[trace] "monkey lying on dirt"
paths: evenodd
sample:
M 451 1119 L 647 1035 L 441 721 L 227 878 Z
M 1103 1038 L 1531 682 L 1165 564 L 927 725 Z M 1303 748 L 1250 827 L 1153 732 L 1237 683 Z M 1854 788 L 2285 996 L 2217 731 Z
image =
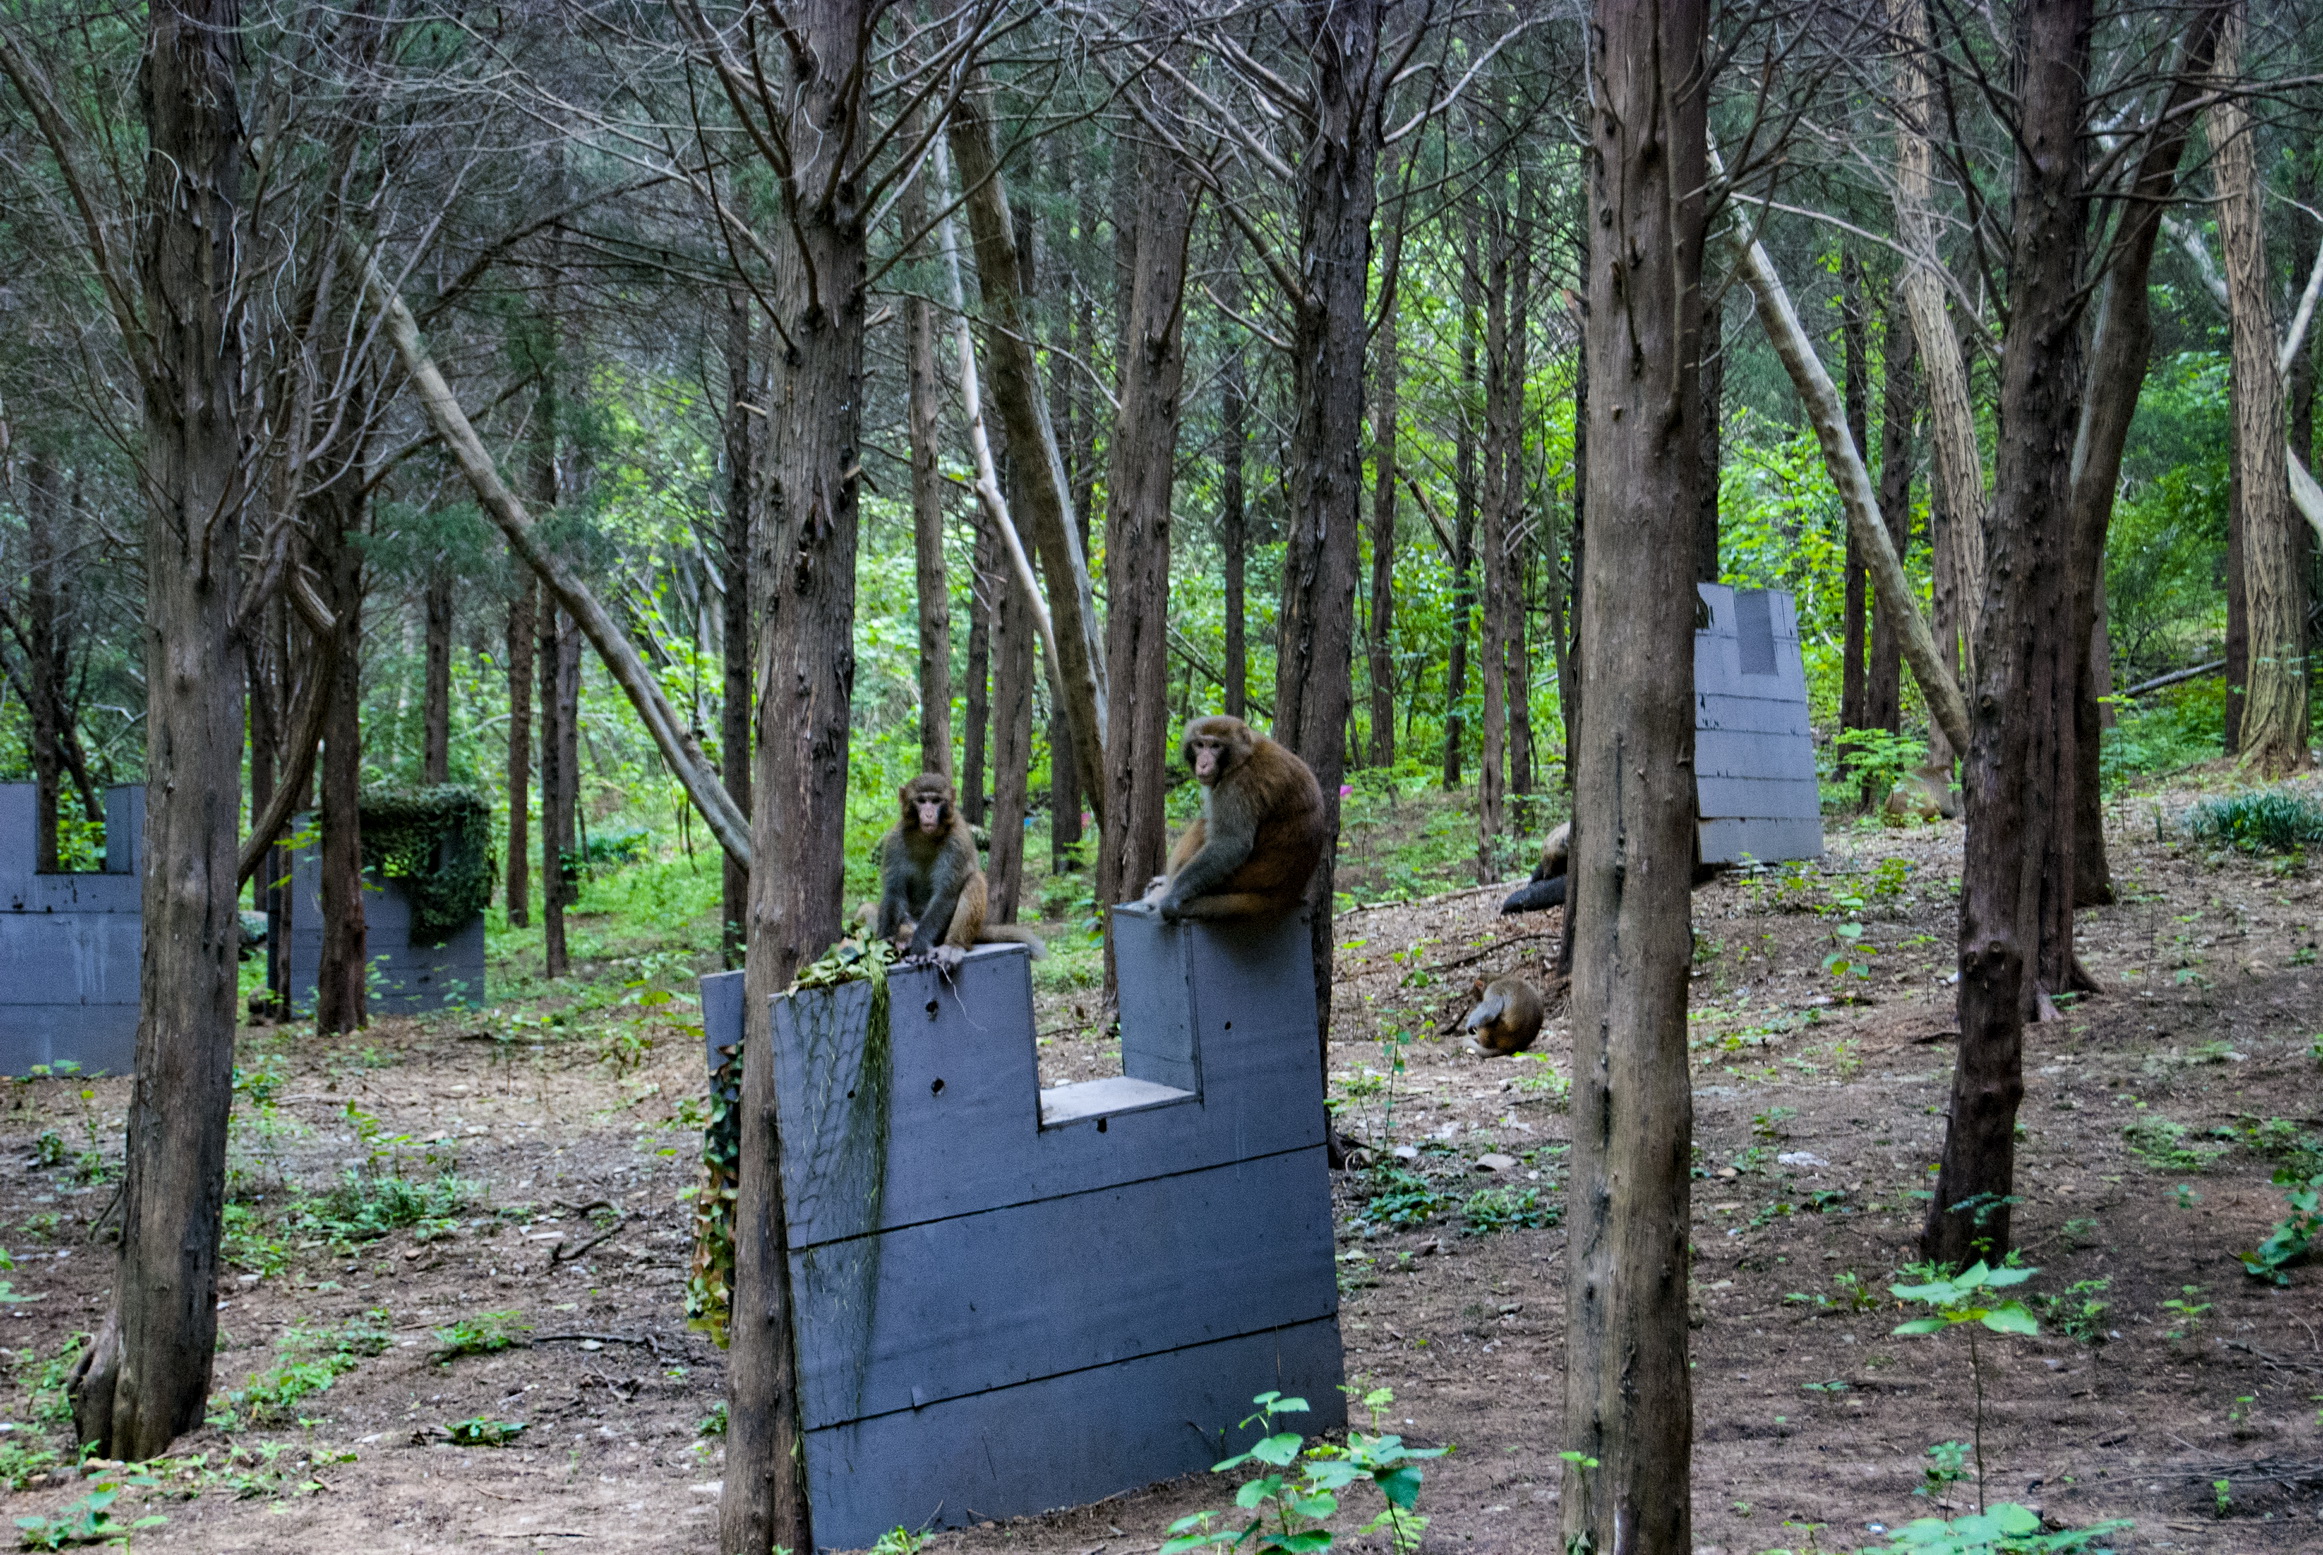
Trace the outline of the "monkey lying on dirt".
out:
M 1913 819 L 1928 820 L 1956 818 L 1959 812 L 1958 796 L 1950 781 L 1951 775 L 1947 764 L 1929 763 L 1901 778 L 1885 801 L 1884 809 L 1891 823 L 1898 824 Z
M 876 928 L 879 937 L 894 942 L 910 928 L 906 959 L 936 959 L 950 972 L 975 944 L 1024 943 L 1036 960 L 1045 956 L 1045 945 L 1032 930 L 1015 925 L 986 925 L 988 889 L 970 828 L 957 809 L 951 782 L 938 774 L 922 774 L 899 790 L 900 819 L 879 845 L 881 889 Z
M 1183 733 L 1182 754 L 1202 790 L 1202 813 L 1179 838 L 1169 856 L 1165 874 L 1154 881 L 1145 899 L 1158 902 L 1163 919 L 1277 919 L 1295 910 L 1322 855 L 1325 840 L 1321 792 L 1312 771 L 1294 753 L 1233 717 L 1213 716 L 1192 721 Z
M 1483 998 L 1462 1021 L 1460 1028 L 1470 1033 L 1472 1043 L 1480 1052 L 1494 1056 L 1507 1056 L 1526 1051 L 1536 1039 L 1543 1022 L 1544 1004 L 1533 984 L 1521 977 L 1510 975 L 1494 980 L 1483 992 Z

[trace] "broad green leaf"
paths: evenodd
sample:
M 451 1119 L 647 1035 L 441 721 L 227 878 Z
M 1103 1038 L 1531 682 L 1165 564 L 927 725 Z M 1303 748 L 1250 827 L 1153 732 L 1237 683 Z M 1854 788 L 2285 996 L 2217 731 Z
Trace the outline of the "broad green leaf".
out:
M 1926 1335 L 1940 1332 L 1949 1326 L 1945 1319 L 1940 1317 L 1930 1317 L 1910 1321 L 1896 1327 L 1892 1332 L 1897 1335 Z
M 2019 1303 L 2013 1301 L 1983 1314 L 1982 1319 L 1983 1325 L 1994 1332 L 2030 1336 L 2040 1333 L 2038 1321 Z
M 1982 1283 L 1989 1288 L 2004 1288 L 2023 1283 L 2041 1272 L 2037 1267 L 2015 1266 L 1993 1270 Z
M 1277 1467 L 1287 1467 L 1297 1459 L 1303 1439 L 1296 1433 L 1283 1433 L 1263 1440 L 1251 1449 L 1249 1456 Z

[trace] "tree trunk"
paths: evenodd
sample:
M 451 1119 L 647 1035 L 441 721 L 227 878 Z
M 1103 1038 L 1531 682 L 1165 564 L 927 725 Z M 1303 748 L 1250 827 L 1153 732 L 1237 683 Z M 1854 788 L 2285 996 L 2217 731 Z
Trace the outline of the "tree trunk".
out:
M 1348 0 L 1342 4 L 1309 7 L 1305 14 L 1316 119 L 1299 168 L 1299 263 L 1305 294 L 1293 300 L 1293 431 L 1273 733 L 1308 763 L 1321 786 L 1326 844 L 1307 894 L 1319 1027 L 1327 1053 L 1331 1004 L 1335 863 L 1349 714 L 1361 504 L 1370 237 L 1380 125 L 1374 82 L 1383 0 Z
M 425 594 L 425 661 L 423 683 L 423 745 L 421 782 L 426 786 L 450 782 L 449 752 L 450 726 L 450 676 L 454 626 L 452 580 L 449 572 L 438 569 L 431 574 Z
M 160 0 L 150 8 L 140 85 L 149 148 L 138 262 L 147 332 L 141 340 L 147 717 L 140 1016 L 128 1120 L 120 1254 L 111 1310 L 72 1384 L 77 1437 L 99 1456 L 135 1461 L 154 1457 L 202 1421 L 215 1354 L 217 1287 L 240 946 L 237 863 L 243 711 L 233 626 L 243 517 L 240 329 L 233 313 L 242 135 L 235 78 L 241 22 L 233 0 Z
M 1106 669 L 1087 564 L 1045 401 L 1040 392 L 1034 329 L 1021 288 L 1018 249 L 985 86 L 980 80 L 959 95 L 953 108 L 947 140 L 960 174 L 983 300 L 993 405 L 997 409 L 1023 501 L 1010 505 L 1028 527 L 1045 576 L 1059 668 L 1078 771 L 1103 772 L 1102 731 L 1106 725 Z M 1100 825 L 1105 823 L 1102 794 L 1089 794 Z
M 1704 286 L 1704 316 L 1702 324 L 1700 390 L 1703 401 L 1701 467 L 1705 473 L 1695 536 L 1697 581 L 1715 583 L 1720 579 L 1720 473 L 1722 465 L 1722 422 L 1726 359 L 1723 340 L 1723 295 Z
M 764 636 L 751 819 L 751 870 L 746 990 L 748 1025 L 741 1126 L 727 1453 L 718 1542 L 727 1555 L 767 1555 L 773 1548 L 815 1549 L 807 1494 L 775 1092 L 767 1023 L 770 1000 L 839 936 L 842 918 L 864 375 L 867 251 L 860 171 L 843 160 L 861 150 L 862 91 L 878 11 L 866 0 L 809 0 L 784 15 L 783 138 L 790 164 L 776 170 L 784 198 L 771 285 L 772 326 L 784 344 L 771 363 L 765 496 L 752 558 L 752 593 Z
M 1652 1555 L 1690 1555 L 1691 1384 L 1687 1355 L 1692 1094 L 1687 1053 L 1690 884 L 1694 845 L 1694 532 L 1701 498 L 1700 284 L 1705 225 L 1707 8 L 1698 0 L 1598 0 L 1592 33 L 1592 224 L 1598 229 L 1587 279 L 1592 533 L 1580 600 L 1591 657 L 1576 784 L 1571 863 L 1573 1077 L 1564 1446 L 1593 1462 L 1567 1464 L 1563 1497 L 1563 1546 Z
M 1889 0 L 1901 46 L 1896 66 L 1896 223 L 1908 261 L 1896 285 L 1905 297 L 1927 396 L 1936 489 L 1932 505 L 1943 517 L 1934 550 L 1936 637 L 1957 685 L 1975 684 L 1974 645 L 1980 640 L 1978 622 L 1986 566 L 1983 551 L 1984 485 L 1967 369 L 1948 316 L 1934 213 L 1932 128 L 1939 113 L 1938 98 L 1922 61 L 1933 48 L 1924 0 Z M 1932 729 L 1929 755 L 1947 768 L 1963 753 Z
M 2245 483 L 2242 467 L 2243 443 L 2237 427 L 2231 432 L 2228 449 L 2229 479 L 2227 541 L 2225 561 L 2227 618 L 2224 645 L 2226 694 L 2223 719 L 2223 747 L 2231 753 L 2242 750 L 2241 725 L 2249 690 L 2250 634 L 2247 585 L 2248 577 Z
M 280 599 L 264 607 L 242 642 L 245 679 L 245 702 L 248 743 L 247 764 L 251 829 L 256 834 L 274 797 L 283 754 L 282 703 L 286 693 L 284 663 L 273 650 L 280 637 Z M 253 883 L 252 909 L 266 909 L 266 881 Z
M 2015 1121 L 2022 1094 L 2022 1028 L 2035 985 L 2062 992 L 2071 957 L 2073 664 L 2079 651 L 2069 628 L 2069 511 L 2073 444 L 2081 391 L 2080 274 L 2086 200 L 2078 154 L 2092 18 L 2092 0 L 2029 0 L 2017 11 L 2015 79 L 2020 81 L 2008 327 L 2003 347 L 1995 503 L 1977 656 L 1978 691 L 1965 767 L 1968 823 L 1960 906 L 1959 1049 L 1942 1160 L 1921 1242 L 1925 1257 L 1948 1266 L 2003 1254 L 2011 1245 Z
M 989 922 L 1016 922 L 1024 882 L 1025 820 L 1029 810 L 1028 783 L 1031 753 L 1033 684 L 1040 646 L 1032 620 L 1033 607 L 1020 580 L 1005 575 L 996 582 L 1001 595 L 992 626 L 994 790 L 987 869 Z
M 1460 330 L 1459 391 L 1455 415 L 1455 494 L 1452 637 L 1447 664 L 1445 699 L 1443 785 L 1447 791 L 1459 787 L 1463 779 L 1465 727 L 1464 709 L 1470 637 L 1474 626 L 1474 561 L 1472 549 L 1476 498 L 1475 420 L 1476 416 L 1478 272 L 1475 205 L 1471 201 L 1464 212 L 1459 291 Z
M 367 507 L 342 482 L 308 499 L 309 520 L 327 603 L 338 625 L 339 639 L 324 730 L 320 791 L 319 909 L 322 919 L 314 1019 L 318 1035 L 348 1032 L 367 1025 L 368 956 L 361 859 L 360 797 L 362 773 L 360 656 L 364 583 L 360 542 Z
M 530 808 L 535 640 L 539 632 L 537 603 L 541 590 L 534 576 L 517 563 L 515 589 L 507 607 L 505 647 L 509 716 L 506 746 L 506 782 L 508 801 L 505 877 L 505 916 L 510 927 L 528 927 L 530 915 Z
M 24 653 L 27 663 L 29 741 L 36 796 L 35 870 L 43 874 L 59 868 L 59 808 L 64 768 L 64 689 L 68 672 L 61 597 L 66 587 L 62 533 L 64 503 L 57 463 L 46 448 L 36 448 L 27 462 L 24 514 L 27 544 Z M 260 720 L 253 719 L 254 754 Z
M 963 813 L 974 826 L 982 826 L 987 818 L 987 740 L 990 723 L 991 641 L 996 602 L 1010 584 L 997 556 L 998 544 L 990 518 L 979 509 L 976 515 L 967 658 L 960 801 Z
M 1395 762 L 1394 571 L 1396 544 L 1398 390 L 1401 367 L 1398 339 L 1398 322 L 1401 261 L 1408 202 L 1398 199 L 1387 224 L 1380 266 L 1380 320 L 1375 338 L 1373 367 L 1376 401 L 1373 419 L 1374 467 L 1368 649 L 1370 723 L 1369 764 L 1376 768 L 1391 768 Z
M 1867 323 L 1863 309 L 1861 264 L 1851 248 L 1843 250 L 1841 258 L 1841 300 L 1846 428 L 1859 460 L 1868 466 L 1871 455 L 1868 432 L 1870 398 Z M 1867 604 L 1867 576 L 1858 545 L 1851 532 L 1845 549 L 1843 601 L 1841 730 L 1860 730 L 1869 726 L 1866 670 Z M 1855 762 L 1842 757 L 1843 768 Z
M 2114 900 L 2102 825 L 2100 744 L 2109 669 L 2098 658 L 2104 634 L 2103 577 L 2107 535 L 2128 436 L 2148 369 L 2153 335 L 2148 286 L 2152 259 L 2192 129 L 2191 101 L 2205 90 L 2228 0 L 2212 0 L 2193 14 L 2161 122 L 2162 128 L 2147 146 L 2113 243 L 2092 341 L 2092 356 L 2073 459 L 2071 563 L 2075 593 L 2071 632 L 2089 647 L 2075 685 L 2074 905 L 2096 906 Z
M 1185 359 L 1181 336 L 1192 206 L 1186 174 L 1169 152 L 1150 140 L 1137 151 L 1139 196 L 1127 330 L 1109 460 L 1106 529 L 1107 625 L 1106 660 L 1112 681 L 1102 782 L 1106 792 L 1097 876 L 1098 908 L 1136 898 L 1164 865 L 1168 846 L 1163 802 L 1172 777 L 1168 712 L 1171 516 Z M 1112 937 L 1107 927 L 1106 986 L 1112 988 Z
M 2303 648 L 2307 587 L 2298 565 L 2300 547 L 2289 497 L 2284 386 L 2278 363 L 2255 139 L 2243 99 L 2229 94 L 2208 110 L 2208 136 L 2214 149 L 2218 220 L 2230 306 L 2231 395 L 2240 480 L 2241 581 L 2248 625 L 2247 690 L 2234 746 L 2242 762 L 2273 778 L 2308 765 L 2308 692 Z M 2240 84 L 2244 4 L 2233 7 L 2218 46 L 2217 83 L 2229 93 Z
M 752 407 L 758 386 L 752 368 L 750 299 L 738 289 L 728 294 L 726 463 L 725 524 L 718 560 L 723 587 L 722 680 L 720 726 L 721 779 L 732 801 L 746 817 L 751 811 L 752 779 L 753 620 L 755 608 L 750 571 L 760 450 Z M 745 958 L 750 871 L 728 853 L 722 859 L 721 951 L 727 969 L 741 968 Z M 918 472 L 916 443 L 914 451 L 915 501 Z M 948 672 L 948 650 L 942 666 Z
M 564 670 L 569 658 L 577 670 L 577 655 L 567 640 L 575 635 L 563 611 L 553 606 L 543 609 L 540 651 L 541 686 L 542 900 L 544 932 L 544 975 L 552 979 L 567 976 L 570 970 L 564 911 L 574 894 L 567 874 L 574 847 L 577 739 L 572 726 L 577 712 L 577 674 L 569 680 Z
M 1909 554 L 1911 529 L 1912 439 L 1918 387 L 1908 315 L 1891 295 L 1885 314 L 1884 343 L 1885 374 L 1878 497 L 1880 514 L 1899 563 Z M 1864 726 L 1894 734 L 1901 731 L 1901 667 L 1903 634 L 1892 610 L 1878 607 L 1873 614 L 1866 684 Z M 1876 806 L 1887 796 L 1865 792 L 1865 803 Z
M 1220 371 L 1220 541 L 1224 579 L 1224 710 L 1230 717 L 1247 718 L 1248 661 L 1246 580 L 1247 558 L 1247 520 L 1244 478 L 1248 439 L 1249 394 L 1242 343 L 1243 325 L 1229 318 Z M 1230 313 L 1241 311 L 1243 298 L 1237 237 L 1230 226 L 1220 285 L 1222 308 Z

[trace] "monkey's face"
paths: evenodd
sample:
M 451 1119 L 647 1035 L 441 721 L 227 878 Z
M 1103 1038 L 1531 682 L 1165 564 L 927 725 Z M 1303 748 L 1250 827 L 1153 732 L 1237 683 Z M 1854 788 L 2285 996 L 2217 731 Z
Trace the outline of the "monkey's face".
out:
M 899 794 L 902 804 L 902 824 L 906 830 L 915 829 L 929 836 L 942 836 L 952 825 L 952 798 L 949 784 L 939 778 L 923 777 L 904 787 Z
M 938 835 L 947 829 L 945 802 L 938 796 L 923 795 L 916 798 L 913 805 L 920 830 L 929 835 Z
M 1206 786 L 1214 785 L 1252 752 L 1256 740 L 1247 725 L 1231 717 L 1217 715 L 1198 720 L 1188 726 L 1183 739 L 1182 754 L 1197 781 Z
M 1226 763 L 1226 742 L 1212 738 L 1198 737 L 1188 742 L 1192 769 L 1197 780 L 1206 785 L 1214 784 L 1222 774 Z

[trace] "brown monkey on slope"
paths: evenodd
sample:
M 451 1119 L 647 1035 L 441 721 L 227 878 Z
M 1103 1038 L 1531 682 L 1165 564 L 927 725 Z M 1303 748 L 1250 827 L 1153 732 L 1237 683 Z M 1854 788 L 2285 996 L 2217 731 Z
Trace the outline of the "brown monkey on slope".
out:
M 1296 910 L 1326 843 L 1321 792 L 1312 771 L 1292 752 L 1233 717 L 1213 716 L 1192 721 L 1183 734 L 1182 755 L 1202 789 L 1202 813 L 1179 838 L 1147 899 L 1157 901 L 1163 919 L 1274 919 Z
M 1483 990 L 1483 998 L 1462 1021 L 1460 1028 L 1470 1033 L 1472 1042 L 1480 1052 L 1495 1056 L 1509 1056 L 1529 1049 L 1542 1027 L 1544 1005 L 1537 990 L 1524 978 L 1512 975 L 1498 978 Z
M 922 774 L 899 790 L 900 822 L 880 841 L 881 891 L 876 927 L 879 937 L 893 942 L 911 925 L 906 959 L 933 958 L 953 968 L 975 944 L 1014 943 L 1028 945 L 1035 960 L 1045 956 L 1045 947 L 1033 930 L 1011 925 L 986 925 L 987 881 L 978 865 L 973 832 L 956 808 L 952 783 L 938 774 Z

